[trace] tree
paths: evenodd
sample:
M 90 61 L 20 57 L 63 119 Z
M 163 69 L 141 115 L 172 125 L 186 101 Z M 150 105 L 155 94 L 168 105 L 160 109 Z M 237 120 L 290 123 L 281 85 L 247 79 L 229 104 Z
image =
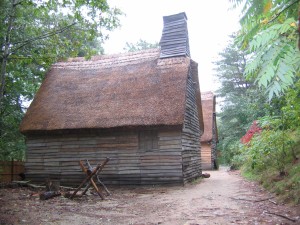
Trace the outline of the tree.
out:
M 221 113 L 219 132 L 224 138 L 220 141 L 223 157 L 226 163 L 239 167 L 251 177 L 256 179 L 266 187 L 276 187 L 273 191 L 284 193 L 291 193 L 287 198 L 294 199 L 298 202 L 299 189 L 297 185 L 297 179 L 300 175 L 295 162 L 299 161 L 300 151 L 300 141 L 299 137 L 300 127 L 300 111 L 299 107 L 300 101 L 300 57 L 297 45 L 297 27 L 296 22 L 300 0 L 231 0 L 237 5 L 243 4 L 243 16 L 240 21 L 242 28 L 235 39 L 235 43 L 240 47 L 235 50 L 241 51 L 244 55 L 245 62 L 243 75 L 247 82 L 251 82 L 249 88 L 238 94 L 238 88 L 233 91 L 236 86 L 232 79 L 222 83 L 221 90 L 227 101 Z M 257 121 L 258 129 L 251 128 L 247 134 L 242 140 L 243 144 L 237 139 L 245 127 L 246 122 L 249 118 Z M 223 73 L 232 76 L 230 69 L 231 62 L 223 60 L 218 68 L 223 79 Z M 282 180 L 281 185 L 278 181 L 274 182 L 279 176 Z M 230 55 L 224 55 L 228 60 Z M 260 131 L 253 135 L 255 131 Z M 246 128 L 250 127 L 249 123 Z
M 237 45 L 233 43 L 235 36 L 232 36 L 232 40 L 223 52 L 219 53 L 220 59 L 214 63 L 216 64 L 215 72 L 216 70 L 215 77 L 217 78 L 221 85 L 217 92 L 218 97 L 222 99 L 221 116 L 224 120 L 225 124 L 232 124 L 228 129 L 234 132 L 232 135 L 239 139 L 243 135 L 247 128 L 249 123 L 252 123 L 256 118 L 265 114 L 266 104 L 266 100 L 263 94 L 258 89 L 253 79 L 247 79 L 243 76 L 247 61 L 245 52 L 239 49 Z
M 93 50 L 84 44 L 90 42 L 96 39 L 101 43 L 107 38 L 104 29 L 111 30 L 120 25 L 117 17 L 121 12 L 117 9 L 110 9 L 106 1 L 97 0 L 89 1 L 83 1 L 77 0 L 69 1 L 65 0 L 61 1 L 7 0 L 3 0 L 1 4 L 0 12 L 1 16 L 1 20 L 0 39 L 4 42 L 1 42 L 1 71 L 0 94 L 0 104 L 2 104 L 2 99 L 4 95 L 7 72 L 7 65 L 13 61 L 24 59 L 34 60 L 38 59 L 44 62 L 46 67 L 56 61 L 57 59 L 72 55 L 76 56 L 76 49 L 85 47 L 87 55 L 93 54 Z
M 219 53 L 219 60 L 214 63 L 216 66 L 215 72 L 216 71 L 215 75 L 222 87 L 218 91 L 219 97 L 224 97 L 226 102 L 232 102 L 232 96 L 236 95 L 239 96 L 244 94 L 246 90 L 247 90 L 253 86 L 253 80 L 247 80 L 243 75 L 245 70 L 246 62 L 246 55 L 245 51 L 240 50 L 237 45 L 234 44 L 233 41 L 236 36 L 231 34 L 231 40 L 228 45 L 223 51 L 224 52 Z
M 136 43 L 130 43 L 126 42 L 126 46 L 122 49 L 128 52 L 132 52 L 148 49 L 154 48 L 158 48 L 159 44 L 157 43 L 155 43 L 153 44 L 141 39 Z
M 232 0 L 234 6 L 243 5 L 243 16 L 240 21 L 242 28 L 237 39 L 241 46 L 248 51 L 249 60 L 244 73 L 247 78 L 254 79 L 258 86 L 267 90 L 269 100 L 286 92 L 289 88 L 293 87 L 295 81 L 299 79 L 300 63 L 300 55 L 296 46 L 298 34 L 297 29 L 297 22 L 300 0 L 246 0 Z
M 222 99 L 222 104 L 221 111 L 218 115 L 218 127 L 220 143 L 219 144 L 219 148 L 222 152 L 223 159 L 226 163 L 230 163 L 232 157 L 236 154 L 237 148 L 236 146 L 240 139 L 245 133 L 251 123 L 259 117 L 265 115 L 268 108 L 266 102 L 264 95 L 260 92 L 255 84 L 253 79 L 247 79 L 243 76 L 247 61 L 245 52 L 241 50 L 234 42 L 235 36 L 231 36 L 231 41 L 227 47 L 225 48 L 223 52 L 219 53 L 219 60 L 215 62 L 216 67 L 215 70 L 216 71 L 215 76 L 221 84 L 220 88 L 216 92 L 219 99 Z
M 80 56 L 89 58 L 91 55 L 104 53 L 101 45 L 108 37 L 109 31 L 119 26 L 119 21 L 118 16 L 122 14 L 118 8 L 110 8 L 106 0 L 93 0 L 89 1 L 73 0 L 50 1 L 42 0 L 2 0 L 0 3 L 0 18 L 1 22 L 0 31 L 0 58 L 1 64 L 0 81 L 0 155 L 3 159 L 16 158 L 23 159 L 24 142 L 23 137 L 18 131 L 18 127 L 25 110 L 25 103 L 32 99 L 43 78 L 44 74 L 53 63 L 64 58 Z

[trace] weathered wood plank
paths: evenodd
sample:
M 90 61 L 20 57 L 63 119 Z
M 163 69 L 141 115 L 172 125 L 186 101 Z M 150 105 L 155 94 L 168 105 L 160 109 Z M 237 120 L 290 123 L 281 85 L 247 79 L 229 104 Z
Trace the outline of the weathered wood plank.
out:
M 112 133 L 92 135 L 90 137 L 77 135 L 71 135 L 65 134 L 60 137 L 56 136 L 51 138 L 44 137 L 39 139 L 33 140 L 28 148 L 28 156 L 33 158 L 28 159 L 26 164 L 30 168 L 28 171 L 30 176 L 41 181 L 45 180 L 45 174 L 60 174 L 62 183 L 75 184 L 82 181 L 82 173 L 78 164 L 79 160 L 89 159 L 90 163 L 94 166 L 108 156 L 111 160 L 108 165 L 104 168 L 101 174 L 104 180 L 112 184 L 133 183 L 142 184 L 142 176 L 148 177 L 143 182 L 149 182 L 155 184 L 173 182 L 171 181 L 182 182 L 181 130 L 172 131 L 168 130 L 158 130 L 158 151 L 142 152 L 138 149 L 138 131 L 132 132 L 128 135 L 126 132 Z

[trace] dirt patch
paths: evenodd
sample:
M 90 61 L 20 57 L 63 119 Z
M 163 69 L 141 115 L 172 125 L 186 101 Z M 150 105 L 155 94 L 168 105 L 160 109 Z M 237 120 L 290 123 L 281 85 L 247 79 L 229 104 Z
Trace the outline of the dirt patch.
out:
M 184 186 L 168 187 L 155 186 L 147 187 L 108 187 L 112 194 L 104 200 L 100 200 L 98 196 L 89 195 L 78 199 L 72 200 L 62 197 L 58 197 L 44 201 L 39 200 L 39 196 L 37 192 L 28 188 L 4 188 L 0 189 L 0 224 L 30 224 L 34 225 L 43 224 L 70 224 L 74 225 L 85 224 L 132 224 L 136 225 L 145 224 L 181 225 L 212 224 L 300 224 L 300 206 L 290 206 L 278 203 L 276 197 L 265 191 L 261 188 L 256 183 L 247 181 L 241 178 L 238 172 L 228 172 L 224 167 L 217 171 L 209 171 L 211 177 Z

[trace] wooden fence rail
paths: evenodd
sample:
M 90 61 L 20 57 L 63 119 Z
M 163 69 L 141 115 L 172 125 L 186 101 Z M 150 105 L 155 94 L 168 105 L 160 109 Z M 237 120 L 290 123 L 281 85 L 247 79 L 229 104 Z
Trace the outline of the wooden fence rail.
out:
M 13 161 L 0 161 L 0 182 L 11 182 L 14 180 L 20 180 L 22 179 L 20 175 L 21 174 L 25 172 L 24 162 L 22 161 L 17 161 L 11 160 Z

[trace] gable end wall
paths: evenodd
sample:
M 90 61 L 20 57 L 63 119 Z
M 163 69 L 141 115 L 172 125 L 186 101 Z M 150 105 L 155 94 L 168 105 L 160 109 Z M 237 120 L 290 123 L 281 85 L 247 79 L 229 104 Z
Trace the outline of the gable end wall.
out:
M 183 168 L 183 173 L 184 183 L 190 181 L 199 177 L 202 173 L 201 168 L 201 161 L 199 152 L 200 146 L 200 135 L 201 131 L 200 130 L 198 113 L 196 99 L 196 86 L 194 81 L 193 81 L 191 72 L 189 72 L 188 80 L 187 84 L 186 103 L 186 108 L 184 118 L 184 123 L 182 135 L 182 146 L 183 150 L 182 152 Z

